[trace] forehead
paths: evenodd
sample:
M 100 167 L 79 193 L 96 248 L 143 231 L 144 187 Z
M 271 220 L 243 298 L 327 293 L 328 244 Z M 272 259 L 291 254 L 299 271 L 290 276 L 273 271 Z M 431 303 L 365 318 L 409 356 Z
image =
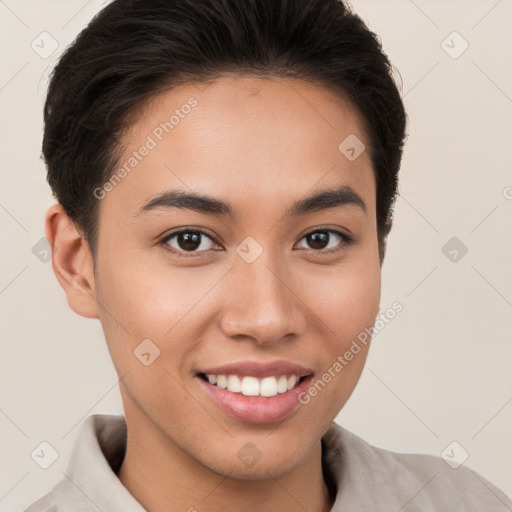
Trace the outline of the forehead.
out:
M 123 137 L 124 150 L 116 169 L 125 168 L 124 176 L 108 196 L 108 203 L 115 203 L 134 212 L 153 194 L 168 189 L 192 190 L 223 198 L 239 198 L 248 206 L 269 205 L 278 199 L 282 202 L 291 201 L 315 189 L 346 184 L 367 198 L 369 213 L 374 207 L 375 181 L 369 151 L 363 151 L 356 159 L 347 157 L 346 146 L 354 146 L 357 152 L 369 144 L 361 120 L 354 107 L 340 95 L 324 87 L 295 79 L 224 76 L 206 84 L 189 83 L 159 94 L 137 111 L 131 128 Z

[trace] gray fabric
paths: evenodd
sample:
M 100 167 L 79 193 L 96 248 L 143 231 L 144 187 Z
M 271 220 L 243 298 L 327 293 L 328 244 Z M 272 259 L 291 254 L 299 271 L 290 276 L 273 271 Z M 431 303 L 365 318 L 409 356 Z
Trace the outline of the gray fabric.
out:
M 323 459 L 324 469 L 336 483 L 337 493 L 332 512 L 452 512 L 512 512 L 512 502 L 504 493 L 472 470 L 463 466 L 453 470 L 440 457 L 418 454 L 400 454 L 375 447 L 333 422 L 323 439 Z M 102 415 L 97 414 L 88 417 L 82 424 L 73 448 L 65 477 L 47 494 L 28 507 L 25 512 L 144 512 L 144 508 L 137 502 L 116 476 L 124 456 L 126 443 L 126 423 L 123 415 Z

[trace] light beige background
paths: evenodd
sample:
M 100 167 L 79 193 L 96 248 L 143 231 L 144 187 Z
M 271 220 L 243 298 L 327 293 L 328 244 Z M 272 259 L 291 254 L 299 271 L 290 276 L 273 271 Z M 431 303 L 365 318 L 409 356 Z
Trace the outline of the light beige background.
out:
M 353 0 L 352 5 L 381 37 L 384 48 L 402 76 L 404 101 L 410 118 L 409 135 L 401 172 L 400 196 L 383 271 L 382 311 L 398 300 L 405 309 L 375 337 L 367 365 L 356 391 L 336 421 L 375 445 L 402 452 L 420 452 L 438 455 L 454 440 L 470 454 L 465 464 L 512 495 L 512 226 L 512 65 L 512 0 L 386 0 Z M 98 0 L 1 0 L 0 5 L 0 42 L 2 49 L 0 70 L 1 144 L 0 218 L 2 239 L 0 267 L 0 392 L 0 511 L 19 511 L 51 488 L 65 470 L 78 425 L 91 413 L 123 413 L 116 377 L 98 322 L 79 317 L 69 309 L 49 263 L 40 261 L 31 250 L 44 236 L 43 217 L 52 200 L 40 156 L 42 109 L 49 67 L 103 3 Z M 60 456 L 48 470 L 41 469 L 29 455 L 44 440 L 56 448 Z M 49 58 L 41 58 L 30 46 L 44 30 L 58 42 L 58 48 Z M 442 42 L 456 30 L 470 45 L 456 60 L 443 49 Z M 451 262 L 441 249 L 454 236 L 469 249 L 457 262 Z M 462 48 L 463 40 L 450 36 L 445 43 L 452 54 Z

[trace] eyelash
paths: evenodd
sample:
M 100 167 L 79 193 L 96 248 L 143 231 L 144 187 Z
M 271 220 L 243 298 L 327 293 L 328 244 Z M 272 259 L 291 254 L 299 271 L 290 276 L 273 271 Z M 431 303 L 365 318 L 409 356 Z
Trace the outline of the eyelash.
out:
M 210 251 L 188 251 L 190 252 L 183 251 L 179 251 L 169 246 L 167 242 L 179 234 L 188 233 L 198 233 L 205 236 L 210 239 L 216 244 L 221 245 L 212 236 L 200 228 L 186 228 L 171 233 L 165 236 L 160 242 L 164 249 L 171 253 L 175 254 L 179 257 L 197 257 Z M 331 254 L 346 249 L 347 246 L 353 243 L 355 239 L 348 235 L 337 230 L 318 228 L 303 235 L 299 241 L 304 239 L 309 235 L 320 232 L 325 232 L 332 233 L 339 236 L 343 242 L 341 246 L 325 250 L 321 249 L 309 249 L 312 251 L 319 254 Z

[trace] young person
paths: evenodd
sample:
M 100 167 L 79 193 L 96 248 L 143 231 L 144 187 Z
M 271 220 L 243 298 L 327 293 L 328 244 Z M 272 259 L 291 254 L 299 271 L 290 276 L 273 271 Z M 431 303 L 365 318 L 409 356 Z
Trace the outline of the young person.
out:
M 119 380 L 125 416 L 91 415 L 81 426 L 65 477 L 51 492 L 27 508 L 27 512 L 60 511 L 293 511 L 505 511 L 512 506 L 505 494 L 464 466 L 454 470 L 440 458 L 427 455 L 399 454 L 374 447 L 333 422 L 357 385 L 368 352 L 371 329 L 379 312 L 381 268 L 391 224 L 406 126 L 406 114 L 387 59 L 375 35 L 339 0 L 116 0 L 101 11 L 67 49 L 53 73 L 46 102 L 43 149 L 50 185 L 58 202 L 47 211 L 46 232 L 53 249 L 53 268 L 72 309 L 81 316 L 100 319 Z

